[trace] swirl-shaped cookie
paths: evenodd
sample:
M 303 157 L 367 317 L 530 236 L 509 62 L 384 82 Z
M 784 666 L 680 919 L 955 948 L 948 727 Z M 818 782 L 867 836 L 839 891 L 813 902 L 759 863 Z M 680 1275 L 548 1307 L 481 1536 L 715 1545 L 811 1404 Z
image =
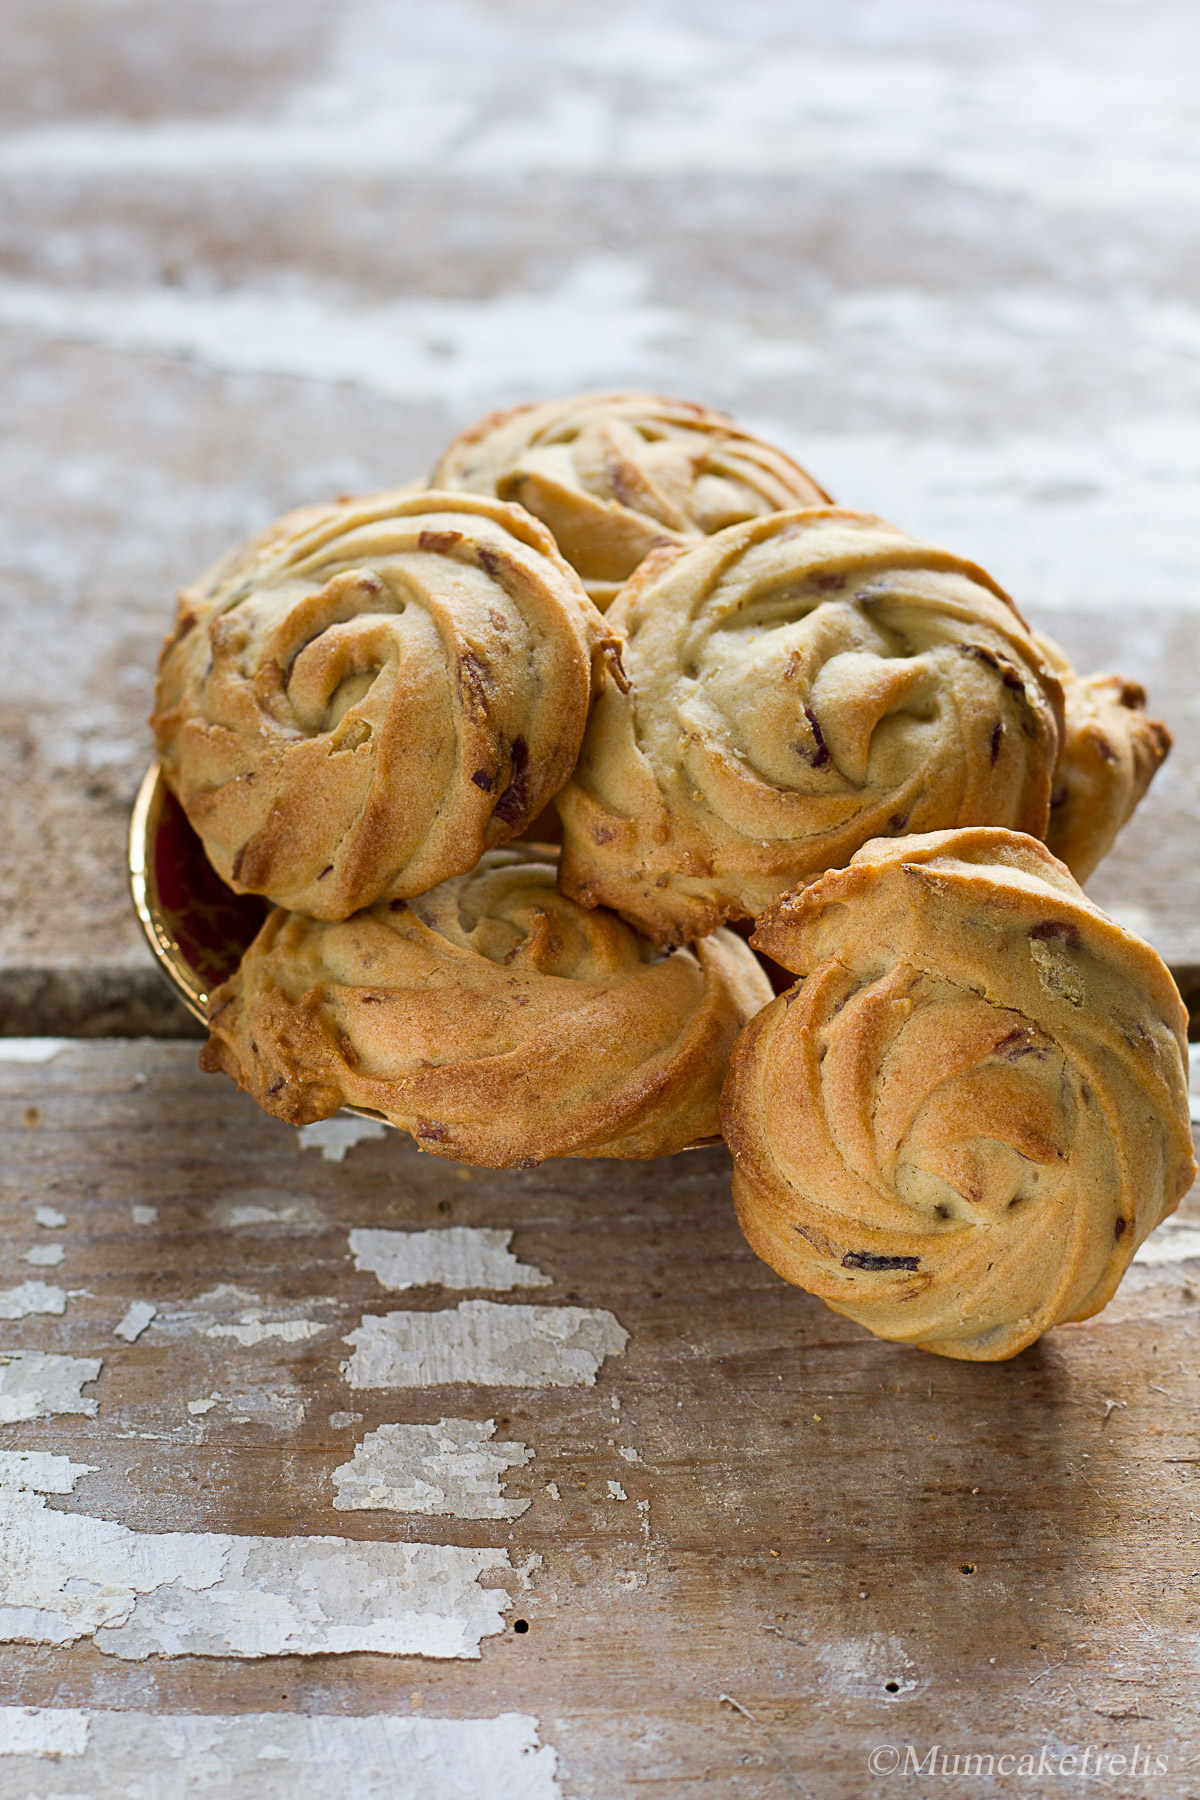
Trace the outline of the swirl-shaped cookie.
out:
M 520 509 L 473 495 L 402 489 L 292 513 L 223 562 L 181 597 L 178 621 L 161 657 L 154 724 L 164 772 L 219 874 L 231 887 L 322 918 L 342 918 L 382 897 L 414 895 L 474 866 L 483 850 L 517 836 L 566 780 L 578 750 L 608 631 L 544 528 Z
M 1145 714 L 1146 694 L 1141 686 L 1118 675 L 1079 675 L 1058 645 L 1038 632 L 1037 641 L 1062 683 L 1065 703 L 1065 737 L 1054 779 L 1046 843 L 1080 882 L 1086 881 L 1113 846 L 1115 839 L 1134 812 L 1171 748 L 1172 736 L 1164 722 Z
M 630 692 L 603 694 L 591 716 L 578 767 L 556 802 L 564 827 L 563 885 L 584 903 L 610 905 L 659 943 L 688 941 L 728 918 L 757 915 L 778 895 L 847 860 L 870 837 L 982 822 L 1043 833 L 1060 735 L 1061 691 L 1014 605 L 981 569 L 868 515 L 823 507 L 777 515 L 727 529 L 691 548 L 656 551 L 628 583 L 607 618 L 622 638 Z
M 734 1192 L 739 1220 L 752 1248 L 777 1271 L 877 1334 L 965 1360 L 1010 1358 L 1057 1322 L 1086 1318 L 1107 1304 L 1142 1239 L 1173 1209 L 1196 1175 L 1187 1100 L 1186 1016 L 1174 983 L 1155 951 L 1098 911 L 1044 845 L 1020 833 L 978 828 L 869 843 L 849 864 L 778 904 L 760 921 L 753 941 L 802 978 L 752 1022 L 739 1041 L 722 1100 L 722 1123 L 735 1160 Z
M 781 451 L 741 430 L 725 415 L 691 403 L 639 393 L 609 393 L 526 405 L 482 419 L 454 440 L 433 473 L 433 486 L 473 491 L 520 503 L 546 523 L 598 606 L 605 607 L 652 548 L 713 533 L 733 523 L 778 510 L 820 504 L 829 498 L 807 473 Z
M 383 902 L 338 924 L 276 911 L 269 916 L 233 980 L 214 994 L 202 1066 L 226 1071 L 268 1111 L 297 1125 L 327 1117 L 344 1104 L 371 1109 L 412 1134 L 419 1147 L 456 1160 L 492 1167 L 527 1166 L 553 1156 L 655 1157 L 719 1134 L 718 1096 L 730 1053 L 743 1023 L 771 998 L 771 987 L 751 950 L 731 933 L 720 932 L 692 950 L 661 956 L 611 913 L 581 909 L 557 890 L 553 852 L 526 846 L 487 853 L 475 870 L 410 901 Z

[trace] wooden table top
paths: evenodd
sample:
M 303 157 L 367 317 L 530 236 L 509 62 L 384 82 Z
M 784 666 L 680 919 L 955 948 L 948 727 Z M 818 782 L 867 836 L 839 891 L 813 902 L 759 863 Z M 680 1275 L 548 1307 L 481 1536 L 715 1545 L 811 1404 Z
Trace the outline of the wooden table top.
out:
M 122 830 L 143 767 L 153 663 L 180 584 L 288 506 L 423 475 L 452 434 L 489 407 L 596 386 L 639 383 L 725 407 L 793 450 L 836 495 L 981 561 L 1081 662 L 1141 679 L 1178 738 L 1176 751 L 1093 890 L 1181 967 L 1200 969 L 1195 863 L 1200 803 L 1195 269 L 1200 251 L 1193 113 L 1200 40 L 1196 10 L 1173 0 L 875 4 L 830 8 L 752 0 L 734 11 L 703 0 L 583 0 L 563 10 L 532 0 L 449 0 L 425 10 L 393 0 L 199 0 L 185 8 L 10 0 L 0 81 L 0 369 L 6 417 L 0 497 L 0 598 L 12 625 L 0 671 L 0 769 L 21 784 L 0 869 L 0 1025 L 11 1031 L 178 1030 L 146 963 L 123 893 Z
M 153 1721 L 248 1715 L 241 1729 L 214 1725 L 220 1796 L 250 1794 L 268 1746 L 294 1759 L 281 1795 L 316 1793 L 322 1754 L 344 1761 L 363 1793 L 606 1800 L 638 1794 L 779 1796 L 941 1791 L 867 1760 L 888 1750 L 1016 1758 L 1005 1777 L 960 1784 L 955 1793 L 1028 1795 L 1019 1758 L 1048 1752 L 1165 1757 L 1167 1776 L 1111 1792 L 1194 1794 L 1196 1620 L 1200 1589 L 1197 1470 L 1200 1199 L 1153 1241 L 1098 1319 L 1055 1331 L 1009 1365 L 966 1365 L 883 1343 L 778 1279 L 747 1250 L 733 1218 L 723 1149 L 643 1164 L 558 1162 L 498 1175 L 420 1155 L 408 1140 L 347 1118 L 323 1146 L 264 1116 L 224 1080 L 199 1075 L 192 1043 L 69 1043 L 41 1062 L 0 1061 L 4 1348 L 0 1360 L 0 1665 L 7 1706 L 59 1709 L 94 1723 L 82 1760 L 10 1753 L 0 1708 L 0 1797 L 127 1794 L 128 1763 L 174 1766 Z M 429 1747 L 429 1785 L 412 1776 L 408 1744 L 301 1743 L 295 1720 L 493 1721 L 487 1786 L 449 1781 L 462 1739 Z M 370 1786 L 365 1770 L 378 1754 L 395 1785 Z M 114 1736 L 111 1712 L 139 1715 Z
M 1182 0 L 812 5 L 704 0 L 450 0 L 424 9 L 394 0 L 195 0 L 187 7 L 10 0 L 0 61 L 0 595 L 6 652 L 0 660 L 0 1178 L 7 1218 L 0 1310 L 0 1796 L 229 1796 L 524 1800 L 1065 1792 L 1085 1776 L 1124 1796 L 1195 1796 L 1199 1500 L 1193 1341 L 1200 1283 L 1200 1202 L 1155 1238 L 1107 1311 L 997 1368 L 963 1366 L 880 1343 L 773 1277 L 735 1231 L 722 1150 L 643 1165 L 563 1162 L 508 1176 L 452 1168 L 388 1133 L 308 1145 L 196 1066 L 189 1024 L 151 968 L 124 891 L 124 826 L 144 766 L 153 661 L 180 583 L 287 506 L 423 475 L 449 437 L 488 407 L 585 388 L 641 384 L 725 407 L 796 454 L 836 495 L 981 561 L 1079 662 L 1141 679 L 1177 748 L 1091 892 L 1160 948 L 1189 992 L 1200 992 L 1200 712 L 1195 119 L 1200 22 Z

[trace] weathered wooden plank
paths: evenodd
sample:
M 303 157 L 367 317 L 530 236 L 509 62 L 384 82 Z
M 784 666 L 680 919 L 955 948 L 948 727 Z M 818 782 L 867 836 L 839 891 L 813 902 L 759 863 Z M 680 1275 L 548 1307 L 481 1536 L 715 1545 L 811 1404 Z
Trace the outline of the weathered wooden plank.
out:
M 4 1291 L 34 1278 L 64 1290 L 65 1311 L 5 1321 L 2 1347 L 103 1360 L 95 1418 L 59 1415 L 0 1426 L 0 1451 L 49 1452 L 95 1469 L 45 1506 L 150 1533 L 182 1531 L 453 1545 L 507 1551 L 512 1604 L 478 1661 L 357 1653 L 248 1660 L 155 1654 L 131 1663 L 92 1642 L 0 1645 L 6 1701 L 19 1705 L 216 1714 L 268 1712 L 482 1718 L 513 1711 L 538 1721 L 566 1795 L 886 1793 L 893 1783 L 866 1766 L 877 1745 L 996 1755 L 1149 1747 L 1168 1764 L 1147 1792 L 1192 1793 L 1197 1581 L 1197 1260 L 1142 1262 L 1098 1320 L 1058 1330 L 1007 1366 L 960 1365 L 881 1343 L 780 1282 L 746 1250 L 731 1217 L 725 1153 L 708 1150 L 639 1166 L 587 1161 L 494 1175 L 421 1156 L 395 1134 L 360 1143 L 333 1162 L 196 1066 L 194 1045 L 72 1044 L 41 1064 L 0 1063 Z M 440 1312 L 464 1301 L 610 1312 L 631 1335 L 624 1353 L 604 1356 L 593 1386 L 349 1388 L 341 1372 L 349 1333 L 369 1314 Z M 532 1504 L 515 1520 L 337 1510 L 332 1474 L 382 1424 L 493 1418 L 498 1439 L 527 1445 L 534 1457 L 504 1474 L 504 1494 Z M 513 1231 L 511 1251 L 553 1285 L 388 1291 L 350 1252 L 349 1231 L 450 1228 Z M 320 1330 L 248 1343 L 208 1333 L 258 1305 L 260 1326 L 312 1320 Z M 114 1334 L 132 1301 L 159 1309 L 132 1344 Z M 1030 1792 L 1016 1776 L 960 1782 L 971 1796 Z M 200 1298 L 225 1283 L 258 1300 Z M 23 1260 L 61 1243 L 61 1263 Z M 1171 1258 L 1200 1242 L 1163 1239 Z M 509 1280 L 493 1256 L 486 1279 Z
M 9 436 L 0 453 L 0 605 L 9 624 L 0 688 L 6 854 L 0 876 L 0 1024 L 5 1030 L 179 1030 L 147 968 L 121 885 L 123 820 L 146 755 L 150 670 L 175 588 L 216 552 L 290 503 L 422 472 L 449 435 L 485 406 L 579 386 L 645 382 L 729 406 L 809 460 L 836 493 L 979 557 L 1078 655 L 1141 677 L 1177 732 L 1178 751 L 1095 889 L 1181 965 L 1200 967 L 1191 867 L 1200 810 L 1193 606 L 1200 566 L 1189 514 L 1200 447 L 1194 421 L 1195 166 L 1186 153 L 1196 22 L 1171 0 L 1142 11 L 1063 5 L 1050 18 L 1024 0 L 967 15 L 940 2 L 842 17 L 765 1 L 745 14 L 686 4 L 515 10 L 494 0 L 437 9 L 262 5 L 233 29 L 225 0 L 183 9 L 122 6 L 89 23 L 70 5 L 10 8 L 0 89 L 0 346 Z

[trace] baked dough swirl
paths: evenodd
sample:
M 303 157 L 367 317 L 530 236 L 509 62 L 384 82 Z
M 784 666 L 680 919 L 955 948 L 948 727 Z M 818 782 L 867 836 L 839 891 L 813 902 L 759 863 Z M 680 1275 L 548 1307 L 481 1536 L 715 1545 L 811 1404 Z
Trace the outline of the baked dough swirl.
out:
M 1141 1241 L 1176 1205 L 1196 1175 L 1188 1113 L 1185 1009 L 1158 954 L 1095 908 L 1044 845 L 1020 833 L 977 828 L 869 843 L 848 865 L 775 905 L 759 923 L 753 941 L 801 977 L 749 1025 L 737 1047 L 722 1099 L 722 1124 L 735 1160 L 734 1194 L 740 1223 L 753 1249 L 780 1273 L 879 1335 L 970 1361 L 1010 1358 L 1055 1323 L 1089 1317 L 1108 1302 Z
M 434 486 L 469 490 L 520 503 L 550 527 L 562 552 L 582 577 L 591 596 L 603 609 L 653 547 L 710 534 L 733 523 L 774 511 L 822 503 L 829 498 L 804 470 L 777 448 L 739 429 L 726 415 L 692 403 L 645 394 L 624 392 L 581 396 L 522 406 L 486 417 L 465 431 L 448 449 L 431 477 Z
M 564 827 L 563 885 L 584 903 L 610 905 L 658 943 L 688 941 L 728 918 L 758 915 L 776 896 L 848 859 L 870 837 L 984 822 L 1044 833 L 1060 736 L 1061 690 L 1014 604 L 981 569 L 866 514 L 822 508 L 780 514 L 730 528 L 695 546 L 656 551 L 625 587 L 606 620 L 622 637 L 630 692 L 605 692 L 593 711 L 576 772 L 556 802 Z
M 1038 633 L 1039 644 L 1063 685 L 1065 704 L 1065 737 L 1054 780 L 1046 843 L 1081 883 L 1087 880 L 1108 852 L 1140 802 L 1171 747 L 1172 735 L 1164 722 L 1145 714 L 1146 694 L 1140 684 L 1112 674 L 1079 675 L 1057 643 Z
M 564 782 L 575 760 L 609 632 L 545 529 L 518 508 L 470 494 L 442 494 L 413 487 L 292 512 L 181 594 L 177 624 L 161 655 L 154 723 L 163 770 L 217 871 L 230 886 L 320 918 L 341 919 L 382 897 L 416 894 L 474 866 L 483 850 L 517 836 Z
M 298 1125 L 327 1117 L 346 1104 L 379 1112 L 434 1154 L 489 1167 L 529 1166 L 553 1156 L 655 1157 L 719 1135 L 718 1096 L 731 1050 L 744 1022 L 771 998 L 771 987 L 751 950 L 731 933 L 721 931 L 693 950 L 661 956 L 611 913 L 581 909 L 557 890 L 553 851 L 524 846 L 488 852 L 475 870 L 410 901 L 383 902 L 338 924 L 272 911 L 234 978 L 214 994 L 202 1067 L 225 1070 L 269 1112 Z

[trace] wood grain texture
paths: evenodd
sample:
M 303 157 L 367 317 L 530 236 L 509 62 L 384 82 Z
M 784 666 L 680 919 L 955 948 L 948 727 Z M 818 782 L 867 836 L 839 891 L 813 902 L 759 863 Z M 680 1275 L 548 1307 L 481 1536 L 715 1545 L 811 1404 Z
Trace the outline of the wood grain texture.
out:
M 145 760 L 152 665 L 179 584 L 285 507 L 420 474 L 458 428 L 489 407 L 580 388 L 644 383 L 729 408 L 799 457 L 837 494 L 985 564 L 1080 662 L 1143 680 L 1178 747 L 1092 891 L 1200 985 L 1196 470 L 1196 11 L 1181 0 L 816 5 L 706 0 L 452 0 L 422 9 L 382 0 L 196 0 L 186 7 L 12 0 L 0 66 L 0 619 L 0 1033 L 188 1030 L 147 960 L 124 892 L 124 821 Z M 195 1044 L 95 1041 L 30 1066 L 0 1061 L 0 1349 L 103 1359 L 94 1412 L 0 1424 L 0 1451 L 47 1451 L 95 1468 L 46 1506 L 131 1528 L 503 1548 L 513 1604 L 477 1662 L 383 1655 L 119 1659 L 93 1644 L 0 1643 L 4 1704 L 169 1713 L 535 1718 L 570 1800 L 743 1795 L 761 1800 L 924 1791 L 920 1778 L 869 1773 L 877 1745 L 973 1755 L 1152 1748 L 1168 1773 L 1109 1780 L 1117 1794 L 1195 1796 L 1195 1673 L 1200 1655 L 1197 1334 L 1200 1202 L 1166 1261 L 1137 1265 L 1108 1311 L 998 1367 L 951 1364 L 874 1341 L 756 1263 L 733 1225 L 724 1152 L 489 1175 L 426 1159 L 390 1135 L 329 1161 L 195 1065 Z M 584 1387 L 350 1389 L 340 1368 L 366 1315 L 451 1308 L 464 1300 L 610 1311 L 631 1336 Z M 495 1444 L 521 1444 L 492 1517 L 338 1510 L 334 1478 L 369 1431 L 446 1419 L 495 1420 Z M 350 1254 L 349 1231 L 497 1227 L 554 1285 L 506 1292 L 387 1289 Z M 237 1323 L 249 1304 L 197 1299 L 225 1283 L 257 1296 L 263 1321 L 322 1329 L 243 1345 L 203 1322 Z M 36 1779 L 0 1754 L 0 1795 L 79 1790 L 70 1756 Z M 923 1786 L 978 1797 L 1031 1792 L 1028 1780 L 979 1774 Z
M 513 1607 L 477 1663 L 363 1654 L 240 1661 L 189 1656 L 120 1663 L 90 1644 L 0 1646 L 6 1703 L 155 1712 L 531 1715 L 558 1756 L 562 1794 L 593 1800 L 639 1795 L 856 1796 L 919 1790 L 919 1781 L 871 1775 L 866 1758 L 880 1744 L 981 1754 L 1150 1749 L 1169 1765 L 1151 1787 L 1114 1779 L 1115 1793 L 1191 1796 L 1200 1619 L 1195 1338 L 1200 1319 L 1198 1262 L 1137 1265 L 1108 1311 L 1084 1325 L 1058 1329 L 1009 1365 L 956 1364 L 879 1342 L 778 1280 L 747 1251 L 733 1223 L 725 1153 L 711 1150 L 642 1165 L 598 1162 L 495 1175 L 424 1158 L 397 1135 L 358 1144 L 333 1163 L 196 1066 L 194 1045 L 110 1042 L 69 1046 L 41 1065 L 0 1064 L 4 1288 L 37 1274 L 68 1292 L 65 1314 L 5 1322 L 2 1346 L 103 1358 L 96 1418 L 58 1417 L 0 1427 L 0 1451 L 50 1451 L 96 1469 L 51 1508 L 98 1515 L 136 1529 L 405 1540 L 507 1549 Z M 348 1333 L 368 1314 L 455 1306 L 464 1295 L 430 1286 L 390 1294 L 350 1253 L 350 1229 L 433 1230 L 449 1226 L 511 1229 L 513 1253 L 554 1283 L 492 1294 L 495 1303 L 609 1309 L 631 1335 L 625 1354 L 606 1357 L 593 1387 L 349 1389 L 339 1375 Z M 444 1418 L 494 1418 L 497 1438 L 526 1444 L 534 1458 L 506 1475 L 506 1495 L 533 1502 L 516 1521 L 336 1510 L 333 1476 L 368 1430 Z M 257 1295 L 266 1316 L 306 1317 L 332 1329 L 246 1348 L 194 1329 L 195 1300 L 225 1282 Z M 952 1789 L 973 1797 L 1029 1793 L 1021 1779 L 968 1777 Z M 153 1302 L 158 1315 L 132 1344 L 113 1332 L 133 1300 Z M 65 1247 L 57 1268 L 30 1268 L 23 1253 L 47 1242 Z M 35 1206 L 55 1208 L 64 1224 L 37 1225 Z M 216 1394 L 217 1405 L 192 1416 L 186 1401 Z M 157 1219 L 135 1225 L 133 1207 L 157 1207 Z
M 983 562 L 1077 658 L 1140 678 L 1177 734 L 1177 750 L 1094 889 L 1178 966 L 1200 967 L 1192 866 L 1200 832 L 1195 612 L 1200 556 L 1194 525 L 1198 169 L 1189 148 L 1198 42 L 1195 11 L 1180 3 L 951 6 L 716 4 L 455 0 L 424 10 L 373 0 L 153 8 L 128 0 L 96 12 L 21 1 L 6 10 L 0 151 L 0 362 L 8 430 L 0 451 L 0 600 L 7 639 L 0 694 L 6 856 L 0 874 L 0 1017 L 5 1029 L 172 1030 L 171 1013 L 155 1003 L 121 878 L 124 819 L 146 755 L 151 665 L 178 587 L 220 550 L 288 506 L 420 474 L 454 432 L 488 406 L 590 386 L 645 383 L 731 408 L 811 465 L 835 494 Z

